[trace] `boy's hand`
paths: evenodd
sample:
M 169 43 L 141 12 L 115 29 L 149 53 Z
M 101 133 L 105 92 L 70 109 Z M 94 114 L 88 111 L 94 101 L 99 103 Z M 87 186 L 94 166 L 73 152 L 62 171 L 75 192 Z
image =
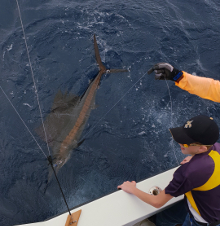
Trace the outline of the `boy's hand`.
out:
M 193 156 L 187 156 L 180 164 L 182 165 L 190 161 Z
M 136 187 L 136 182 L 134 181 L 131 182 L 127 181 L 117 187 L 119 189 L 121 189 L 126 192 L 132 194 Z
M 183 74 L 182 71 L 179 70 L 174 68 L 173 66 L 167 63 L 157 63 L 157 64 L 152 67 L 152 68 L 148 70 L 148 74 L 151 74 L 154 70 L 155 74 L 155 79 L 158 80 L 171 80 L 177 82 L 181 79 Z

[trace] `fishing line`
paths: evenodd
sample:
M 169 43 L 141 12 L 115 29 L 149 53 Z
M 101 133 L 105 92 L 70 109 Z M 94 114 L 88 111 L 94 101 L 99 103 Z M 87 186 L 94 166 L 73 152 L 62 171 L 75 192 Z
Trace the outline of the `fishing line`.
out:
M 88 133 L 85 134 L 84 138 L 85 140 L 85 138 L 97 125 L 113 108 L 122 100 L 137 83 L 147 74 L 147 72 L 137 80 L 128 90 L 114 105 L 101 117 L 98 121 L 88 132 Z
M 88 133 L 85 134 L 84 138 L 85 140 L 85 138 L 98 124 L 115 106 L 123 99 L 136 84 L 147 74 L 147 72 L 137 80 L 128 90 L 112 107 L 101 117 L 98 121 L 88 132 Z M 170 99 L 170 103 L 171 115 L 171 127 L 173 126 L 173 122 L 172 117 L 173 114 L 172 109 L 172 100 L 169 86 L 166 79 L 165 79 L 167 86 Z M 175 152 L 174 147 L 173 139 L 171 140 L 171 144 L 173 151 L 174 155 L 179 166 L 179 164 L 180 164 L 178 160 Z
M 169 86 L 167 80 L 165 79 L 167 86 L 169 94 L 170 100 L 170 102 L 171 106 L 170 104 L 171 114 L 171 127 L 173 127 L 173 123 L 172 116 L 173 115 L 172 110 L 172 100 Z M 179 166 L 179 164 L 180 164 L 177 158 L 174 148 L 174 143 L 172 138 L 171 143 L 171 144 L 173 151 L 174 155 Z
M 48 142 L 47 136 L 44 123 L 43 120 L 42 111 L 40 105 L 38 94 L 35 81 L 34 75 L 30 58 L 27 42 L 26 37 L 22 20 L 21 15 L 20 8 L 18 2 L 18 0 L 16 0 L 17 5 L 18 9 L 19 15 L 20 20 L 23 33 L 28 58 L 31 71 L 32 78 L 34 85 L 35 92 L 39 109 L 40 113 L 41 120 L 44 132 L 46 144 L 47 144 L 47 147 L 49 154 L 48 158 L 46 155 L 46 157 L 50 164 L 52 168 L 58 184 L 64 200 L 68 210 L 70 217 L 71 215 L 71 213 L 65 197 L 60 184 L 53 166 L 52 158 L 51 156 L 49 147 Z
M 48 140 L 46 132 L 45 127 L 43 120 L 42 111 L 40 105 L 38 94 L 35 81 L 33 70 L 30 58 L 27 42 L 24 28 L 22 19 L 19 5 L 18 0 L 16 0 L 18 10 L 19 14 L 20 21 L 23 33 L 24 40 L 26 48 L 28 59 L 29 60 L 29 64 L 31 72 L 32 78 L 34 84 L 35 94 L 37 99 L 38 107 L 40 112 L 41 122 L 43 127 L 45 138 L 45 142 L 46 140 L 47 148 L 50 156 L 50 151 L 48 143 Z
M 147 72 L 137 80 L 128 90 L 112 107 L 101 117 L 98 121 L 88 132 L 88 133 L 85 134 L 84 138 L 85 140 L 85 138 L 98 124 L 115 106 L 123 99 L 136 84 L 147 74 Z M 170 103 L 171 115 L 171 127 L 173 126 L 173 122 L 172 117 L 173 114 L 172 109 L 173 108 L 172 105 L 172 100 L 169 86 L 166 79 L 165 79 L 167 86 L 170 99 Z M 180 164 L 177 157 L 175 152 L 174 147 L 173 139 L 171 140 L 171 144 L 173 151 L 174 155 L 179 166 L 179 164 Z
M 34 140 L 38 146 L 39 148 L 42 152 L 47 159 L 47 157 L 46 155 L 39 144 L 32 133 L 31 132 L 22 118 L 19 113 L 16 109 L 13 104 L 10 100 L 6 93 L 4 91 L 1 85 L 0 84 L 0 88 L 7 99 L 17 114 L 24 125 Z

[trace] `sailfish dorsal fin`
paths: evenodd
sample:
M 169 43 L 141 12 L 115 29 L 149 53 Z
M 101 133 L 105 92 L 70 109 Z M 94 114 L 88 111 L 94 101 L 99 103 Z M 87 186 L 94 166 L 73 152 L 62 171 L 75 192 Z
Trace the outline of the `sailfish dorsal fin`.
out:
M 56 95 L 53 102 L 53 107 L 52 105 L 51 111 L 56 111 L 54 110 L 69 108 L 71 104 L 72 107 L 73 106 L 77 104 L 80 99 L 80 96 L 77 96 L 73 94 L 66 92 L 63 94 L 61 90 L 59 90 Z

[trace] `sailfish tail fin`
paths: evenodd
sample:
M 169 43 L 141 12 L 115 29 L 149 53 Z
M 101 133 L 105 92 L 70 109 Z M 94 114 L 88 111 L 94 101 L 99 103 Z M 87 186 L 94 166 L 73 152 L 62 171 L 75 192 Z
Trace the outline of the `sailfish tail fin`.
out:
M 100 70 L 100 71 L 110 73 L 115 73 L 124 72 L 128 72 L 128 70 L 126 69 L 114 69 L 106 70 L 106 68 L 103 64 L 101 60 L 101 57 L 100 56 L 98 47 L 95 34 L 94 35 L 94 45 L 96 60 L 99 66 Z
M 104 71 L 105 72 L 106 71 L 106 67 L 102 64 L 101 57 L 100 56 L 98 47 L 95 34 L 94 35 L 94 44 L 95 54 L 96 60 L 99 66 L 100 70 L 100 71 Z

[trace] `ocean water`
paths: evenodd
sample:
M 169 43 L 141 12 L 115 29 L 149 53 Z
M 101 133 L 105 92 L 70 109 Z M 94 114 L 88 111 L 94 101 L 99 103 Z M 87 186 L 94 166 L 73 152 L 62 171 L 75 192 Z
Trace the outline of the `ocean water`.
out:
M 59 90 L 81 96 L 99 70 L 95 60 L 92 34 L 96 35 L 102 61 L 109 68 L 126 68 L 130 71 L 126 73 L 110 74 L 103 76 L 96 96 L 96 107 L 92 110 L 82 135 L 83 144 L 72 151 L 70 159 L 57 174 L 70 207 L 70 209 L 101 197 L 117 190 L 117 186 L 126 180 L 134 180 L 138 182 L 177 166 L 184 157 L 170 135 L 168 128 L 181 125 L 188 119 L 199 114 L 210 115 L 220 125 L 220 105 L 188 93 L 176 87 L 172 81 L 155 81 L 153 75 L 147 75 L 146 71 L 158 62 L 168 62 L 177 68 L 199 76 L 220 79 L 220 4 L 218 0 L 183 1 L 179 0 L 139 0 L 105 1 L 89 0 L 73 1 L 42 0 L 36 1 L 18 0 L 19 3 L 41 108 L 44 119 L 49 114 L 54 97 Z M 54 177 L 45 189 L 48 178 L 49 167 L 45 157 L 1 90 L 0 92 L 0 226 L 8 226 L 45 220 L 66 211 L 66 207 Z M 0 74 L 0 85 L 42 148 L 45 154 L 49 155 L 45 143 L 34 131 L 42 124 L 33 83 L 16 1 L 2 0 L 0 10 L 0 55 L 1 59 Z

